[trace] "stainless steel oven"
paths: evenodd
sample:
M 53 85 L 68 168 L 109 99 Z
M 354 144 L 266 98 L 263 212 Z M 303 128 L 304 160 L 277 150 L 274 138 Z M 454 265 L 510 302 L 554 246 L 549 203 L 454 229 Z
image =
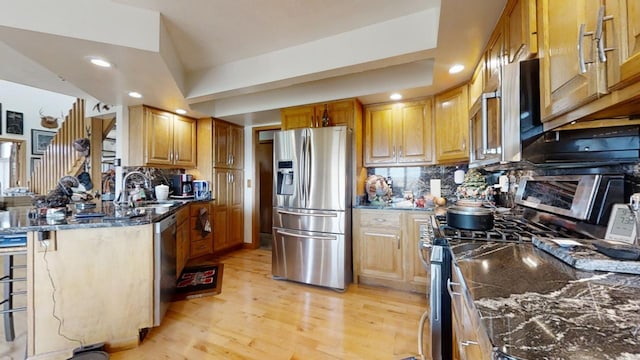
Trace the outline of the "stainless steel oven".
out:
M 175 293 L 177 280 L 176 257 L 176 246 L 177 224 L 176 213 L 169 216 L 154 224 L 154 310 L 154 326 L 159 326 L 169 307 Z

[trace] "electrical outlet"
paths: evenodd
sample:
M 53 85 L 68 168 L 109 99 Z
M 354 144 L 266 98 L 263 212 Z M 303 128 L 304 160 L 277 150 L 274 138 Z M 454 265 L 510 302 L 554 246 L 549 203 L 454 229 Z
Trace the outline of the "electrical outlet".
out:
M 247 179 L 247 188 L 251 188 L 251 179 Z
M 38 232 L 37 243 L 37 252 L 49 252 L 57 250 L 56 233 L 54 230 L 49 232 Z

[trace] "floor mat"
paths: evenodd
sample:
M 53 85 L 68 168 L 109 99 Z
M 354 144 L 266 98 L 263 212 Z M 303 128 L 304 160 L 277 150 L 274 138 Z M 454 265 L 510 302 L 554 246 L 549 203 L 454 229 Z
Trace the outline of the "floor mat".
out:
M 176 293 L 174 297 L 174 301 L 214 295 L 221 293 L 223 270 L 223 264 L 219 263 L 214 265 L 204 265 L 184 268 L 180 277 L 177 282 Z

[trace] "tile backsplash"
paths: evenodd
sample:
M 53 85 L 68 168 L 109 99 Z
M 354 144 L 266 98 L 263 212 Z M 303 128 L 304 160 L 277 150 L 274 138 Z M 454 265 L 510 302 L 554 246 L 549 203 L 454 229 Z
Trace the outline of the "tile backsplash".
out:
M 431 179 L 441 179 L 441 196 L 447 198 L 448 201 L 453 201 L 457 198 L 455 194 L 457 186 L 454 181 L 454 172 L 457 170 L 467 171 L 467 165 L 449 166 L 437 165 L 435 166 L 403 167 L 380 167 L 367 169 L 367 176 L 374 175 L 379 175 L 392 180 L 393 197 L 402 197 L 403 191 L 411 191 L 415 197 L 420 197 L 431 192 L 430 183 Z M 366 200 L 366 194 L 361 197 Z
M 441 179 L 441 195 L 447 199 L 448 203 L 453 203 L 457 200 L 456 195 L 457 185 L 454 181 L 454 171 L 459 170 L 468 171 L 467 164 L 462 165 L 450 166 L 439 165 L 412 167 L 379 167 L 367 169 L 367 176 L 378 175 L 391 179 L 393 184 L 393 197 L 402 197 L 403 191 L 411 191 L 417 197 L 430 193 L 430 179 Z M 634 164 L 623 164 L 607 166 L 589 167 L 545 167 L 525 169 L 515 169 L 486 171 L 479 169 L 486 177 L 488 186 L 499 184 L 500 176 L 506 176 L 508 180 L 508 195 L 496 188 L 494 199 L 498 205 L 506 205 L 513 200 L 513 196 L 517 190 L 518 184 L 522 176 L 530 176 L 553 175 L 558 176 L 576 174 L 620 174 L 624 175 L 629 188 L 624 190 L 631 193 L 640 192 L 640 163 Z M 366 194 L 360 194 L 363 202 L 367 202 Z

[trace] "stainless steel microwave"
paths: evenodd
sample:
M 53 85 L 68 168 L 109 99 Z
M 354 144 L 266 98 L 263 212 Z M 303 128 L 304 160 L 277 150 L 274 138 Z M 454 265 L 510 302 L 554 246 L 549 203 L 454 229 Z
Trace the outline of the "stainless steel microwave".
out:
M 537 139 L 543 132 L 543 125 L 540 118 L 540 96 L 539 59 L 531 59 L 503 65 L 501 73 L 501 85 L 497 91 L 482 94 L 477 103 L 472 106 L 470 120 L 470 167 L 475 167 L 501 163 L 516 162 L 526 160 L 522 150 L 530 143 Z

